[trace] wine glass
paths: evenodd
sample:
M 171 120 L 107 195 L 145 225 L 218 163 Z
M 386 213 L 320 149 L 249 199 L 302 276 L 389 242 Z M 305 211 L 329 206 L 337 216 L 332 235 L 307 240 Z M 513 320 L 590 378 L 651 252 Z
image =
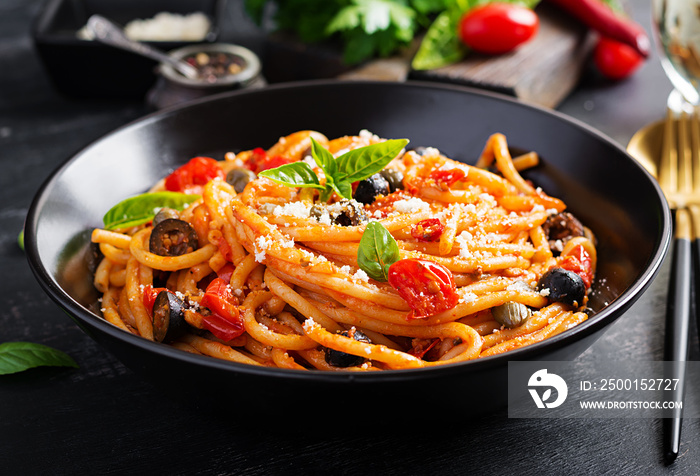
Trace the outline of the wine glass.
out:
M 663 53 L 661 60 L 662 67 L 674 86 L 688 102 L 695 106 L 700 105 L 700 0 L 652 0 L 652 13 L 655 38 Z

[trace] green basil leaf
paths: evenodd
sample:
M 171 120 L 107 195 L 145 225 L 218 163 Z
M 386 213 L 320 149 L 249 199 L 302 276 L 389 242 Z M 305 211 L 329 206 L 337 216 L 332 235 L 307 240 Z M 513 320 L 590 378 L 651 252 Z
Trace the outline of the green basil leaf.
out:
M 341 196 L 349 200 L 352 199 L 352 182 L 344 180 L 342 181 L 333 183 L 333 189 Z
M 396 157 L 399 153 L 408 143 L 408 139 L 393 139 L 349 151 L 341 156 L 337 158 L 338 168 L 338 173 L 336 177 L 336 181 L 342 180 L 352 182 L 363 180 L 382 170 L 388 163 Z
M 399 249 L 398 244 L 386 228 L 380 222 L 370 222 L 367 226 L 360 241 L 358 250 L 357 259 L 358 266 L 367 273 L 368 276 L 378 281 L 387 281 L 389 266 L 400 259 Z
M 123 200 L 110 209 L 103 217 L 104 228 L 108 230 L 121 229 L 132 227 L 148 222 L 156 215 L 161 208 L 166 207 L 181 210 L 191 203 L 201 198 L 200 195 L 166 191 L 162 192 L 145 193 Z
M 324 189 L 320 184 L 316 175 L 308 164 L 304 162 L 294 162 L 274 168 L 262 171 L 257 175 L 265 177 L 275 182 L 286 186 Z
M 335 157 L 331 153 L 312 138 L 311 137 L 312 147 L 312 156 L 317 165 L 323 170 L 327 178 L 329 177 L 333 178 L 337 172 L 337 163 Z
M 32 368 L 40 366 L 61 366 L 78 368 L 78 366 L 74 359 L 62 352 L 53 348 L 39 344 L 26 342 L 11 342 L 0 344 L 0 375 L 10 374 L 20 372 Z

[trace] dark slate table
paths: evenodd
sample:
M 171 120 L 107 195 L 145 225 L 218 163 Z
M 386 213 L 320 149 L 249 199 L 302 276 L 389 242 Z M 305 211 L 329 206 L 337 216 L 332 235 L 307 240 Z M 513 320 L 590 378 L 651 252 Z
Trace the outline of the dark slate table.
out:
M 255 427 L 236 418 L 243 410 L 234 401 L 226 412 L 177 401 L 134 374 L 80 331 L 40 290 L 16 241 L 32 197 L 47 175 L 70 155 L 107 132 L 146 113 L 141 102 L 73 102 L 54 93 L 30 41 L 29 26 L 41 3 L 36 0 L 1 0 L 0 5 L 0 291 L 0 341 L 28 341 L 42 343 L 68 352 L 81 365 L 79 369 L 41 368 L 0 378 L 0 474 L 411 474 L 700 474 L 700 423 L 696 418 L 684 422 L 681 455 L 671 467 L 663 464 L 660 419 L 603 419 L 510 420 L 504 410 L 466 422 L 421 418 L 402 423 L 364 420 L 356 409 L 320 416 L 300 427 L 285 421 Z M 633 78 L 613 85 L 587 73 L 578 89 L 558 109 L 597 128 L 624 145 L 638 128 L 663 117 L 666 97 L 671 90 L 656 57 L 652 57 Z M 606 359 L 662 360 L 668 261 L 646 294 L 596 343 L 576 361 L 585 368 Z M 636 19 L 650 30 L 648 1 L 636 0 L 629 4 Z M 255 48 L 260 45 L 245 36 L 253 30 L 246 24 L 227 38 Z M 231 2 L 226 13 L 228 20 L 240 23 L 238 2 Z M 693 357 L 697 359 L 698 342 L 693 325 Z

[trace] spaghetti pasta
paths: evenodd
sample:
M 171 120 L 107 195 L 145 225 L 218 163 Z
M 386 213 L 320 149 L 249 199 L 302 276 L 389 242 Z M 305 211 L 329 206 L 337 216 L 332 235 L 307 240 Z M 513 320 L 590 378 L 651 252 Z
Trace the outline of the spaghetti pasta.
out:
M 197 157 L 156 184 L 150 193 L 166 190 L 201 195 L 180 211 L 164 208 L 150 221 L 123 229 L 95 229 L 91 237 L 104 253 L 94 277 L 95 287 L 103 294 L 102 309 L 105 320 L 124 330 L 150 340 L 160 340 L 184 351 L 240 363 L 300 370 L 381 370 L 425 367 L 477 359 L 537 343 L 583 322 L 597 257 L 593 234 L 583 226 L 568 230 L 561 213 L 567 208 L 562 200 L 549 196 L 521 176 L 519 172 L 540 162 L 535 152 L 512 159 L 504 135 L 492 134 L 474 167 L 452 160 L 433 147 L 386 152 L 390 142 L 366 131 L 332 140 L 315 131 L 300 131 L 282 138 L 268 150 L 258 149 L 226 154 L 225 161 Z M 552 269 L 572 280 L 575 289 L 561 290 Z M 356 171 L 374 167 L 370 178 Z

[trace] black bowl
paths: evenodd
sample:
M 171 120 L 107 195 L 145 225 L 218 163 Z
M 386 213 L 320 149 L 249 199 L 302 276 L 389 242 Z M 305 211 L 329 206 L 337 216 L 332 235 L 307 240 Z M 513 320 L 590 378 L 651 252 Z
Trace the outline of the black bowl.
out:
M 463 412 L 481 411 L 506 402 L 508 360 L 569 360 L 577 357 L 642 294 L 655 276 L 670 244 L 670 211 L 655 180 L 620 147 L 595 130 L 561 115 L 497 95 L 455 86 L 412 83 L 371 83 L 322 81 L 269 87 L 265 89 L 230 93 L 145 117 L 104 137 L 64 163 L 41 187 L 30 209 L 24 232 L 29 262 L 42 287 L 82 329 L 132 369 L 183 394 L 190 390 L 197 398 L 214 395 L 260 402 L 309 403 L 334 408 L 370 395 L 383 404 L 373 410 L 389 411 L 397 401 L 450 404 L 459 402 Z M 509 353 L 460 364 L 422 369 L 365 373 L 300 371 L 253 367 L 190 354 L 128 334 L 101 319 L 95 310 L 97 297 L 84 258 L 91 228 L 100 225 L 102 216 L 114 203 L 145 190 L 175 167 L 197 154 L 222 158 L 224 152 L 271 146 L 279 137 L 301 129 L 315 129 L 332 138 L 366 129 L 386 138 L 409 137 L 413 146 L 434 146 L 450 156 L 473 164 L 490 134 L 502 131 L 513 149 L 538 151 L 544 163 L 525 175 L 551 195 L 563 198 L 571 210 L 596 233 L 599 241 L 599 264 L 590 304 L 596 314 L 582 324 L 548 340 Z

